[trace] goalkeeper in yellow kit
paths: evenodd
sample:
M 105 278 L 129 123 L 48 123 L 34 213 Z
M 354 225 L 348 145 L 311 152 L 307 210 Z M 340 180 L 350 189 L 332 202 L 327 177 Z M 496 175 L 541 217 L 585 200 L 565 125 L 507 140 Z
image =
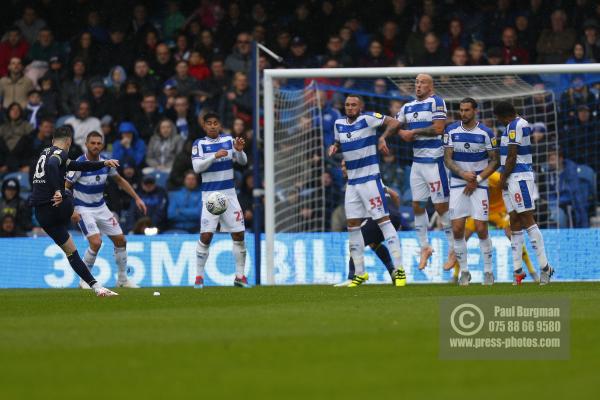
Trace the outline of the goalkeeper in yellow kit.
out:
M 510 230 L 509 216 L 506 211 L 502 195 L 502 189 L 500 186 L 500 173 L 496 171 L 488 177 L 489 203 L 489 224 L 504 230 L 507 237 L 510 238 L 511 231 Z M 531 262 L 530 258 L 525 246 L 523 244 L 523 253 L 522 258 L 526 265 L 533 280 L 539 283 L 539 278 L 537 273 Z M 469 238 L 475 230 L 474 220 L 470 217 L 466 219 L 465 230 L 465 241 Z M 453 266 L 454 270 L 453 275 L 453 281 L 457 282 L 459 271 L 459 265 L 456 261 Z

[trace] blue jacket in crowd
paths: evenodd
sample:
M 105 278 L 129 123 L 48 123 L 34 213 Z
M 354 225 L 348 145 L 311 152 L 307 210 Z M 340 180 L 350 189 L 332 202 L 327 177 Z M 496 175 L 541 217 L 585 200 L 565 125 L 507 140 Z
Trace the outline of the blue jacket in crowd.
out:
M 146 146 L 143 140 L 139 139 L 139 134 L 134 124 L 130 122 L 124 121 L 119 126 L 119 139 L 114 142 L 113 145 L 112 158 L 117 159 L 121 164 L 128 158 L 135 160 L 136 167 L 139 167 L 143 163 L 146 152 Z M 133 133 L 133 139 L 129 148 L 124 147 L 121 142 L 122 136 L 124 132 L 129 132 Z
M 559 173 L 558 182 L 554 180 L 551 173 L 548 187 L 549 197 L 549 201 L 551 205 L 556 204 L 557 200 L 561 207 L 571 206 L 574 226 L 579 228 L 584 227 L 589 227 L 589 220 L 587 210 L 587 200 L 582 189 L 580 188 L 579 179 L 577 172 L 577 164 L 570 160 L 564 158 L 564 163 L 563 170 Z M 558 184 L 558 200 L 556 196 L 556 186 Z
M 168 218 L 171 223 L 171 228 L 185 230 L 191 233 L 197 233 L 199 229 L 200 214 L 202 205 L 202 192 L 198 188 L 194 190 L 190 190 L 184 187 L 179 190 L 169 193 L 169 197 Z

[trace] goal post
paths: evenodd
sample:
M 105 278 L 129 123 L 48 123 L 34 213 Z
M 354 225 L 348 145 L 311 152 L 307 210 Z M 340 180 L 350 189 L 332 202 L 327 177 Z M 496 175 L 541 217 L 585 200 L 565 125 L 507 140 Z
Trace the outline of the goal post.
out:
M 274 270 L 275 235 L 281 231 L 277 226 L 287 226 L 293 231 L 295 224 L 278 224 L 277 187 L 281 174 L 276 174 L 286 160 L 278 160 L 278 144 L 282 133 L 294 123 L 299 124 L 303 116 L 322 117 L 319 102 L 319 88 L 311 80 L 328 79 L 384 79 L 398 87 L 396 94 L 412 95 L 412 93 L 403 93 L 404 83 L 413 81 L 417 74 L 430 74 L 434 79 L 436 92 L 446 99 L 447 103 L 455 103 L 464 97 L 474 97 L 477 101 L 484 100 L 487 104 L 485 118 L 492 119 L 491 112 L 493 102 L 503 99 L 512 101 L 527 120 L 530 114 L 536 112 L 531 106 L 531 99 L 537 94 L 547 93 L 549 97 L 547 110 L 539 117 L 545 124 L 554 124 L 555 140 L 559 131 L 556 104 L 558 100 L 552 92 L 537 89 L 525 79 L 519 77 L 546 74 L 554 76 L 562 74 L 600 74 L 600 64 L 552 64 L 546 65 L 492 66 L 448 67 L 416 67 L 305 69 L 268 69 L 264 71 L 263 85 L 264 91 L 264 177 L 265 199 L 265 253 L 262 257 L 264 284 L 275 284 Z M 286 127 L 278 126 L 278 119 L 282 117 L 282 113 L 292 109 L 289 102 L 289 92 L 282 88 L 282 83 L 288 80 L 304 82 L 300 89 L 296 88 L 296 121 L 288 117 Z M 307 142 L 314 139 L 314 132 L 303 132 L 307 145 L 302 149 L 307 150 L 316 144 Z M 287 215 L 288 210 L 280 210 L 279 215 Z M 323 149 L 323 138 L 321 138 L 321 149 Z M 346 88 L 339 88 L 341 94 Z M 298 164 L 297 159 L 289 158 Z M 323 134 L 322 126 L 319 134 Z

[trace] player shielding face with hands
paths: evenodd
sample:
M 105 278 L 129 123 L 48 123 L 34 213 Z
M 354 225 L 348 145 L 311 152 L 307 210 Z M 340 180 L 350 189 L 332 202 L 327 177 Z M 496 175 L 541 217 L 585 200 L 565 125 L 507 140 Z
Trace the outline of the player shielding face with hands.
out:
M 345 208 L 348 226 L 349 240 L 349 250 L 355 266 L 355 274 L 349 287 L 357 287 L 369 279 L 364 267 L 364 250 L 365 244 L 361 229 L 361 222 L 366 218 L 371 217 L 378 225 L 382 233 L 387 246 L 391 253 L 394 264 L 393 277 L 396 286 L 404 286 L 406 282 L 406 276 L 402 264 L 400 244 L 396 231 L 390 220 L 386 199 L 380 175 L 377 151 L 377 128 L 383 126 L 392 132 L 398 129 L 399 125 L 398 121 L 377 113 L 362 113 L 363 101 L 359 96 L 351 95 L 345 99 L 345 109 L 346 117 L 337 119 L 334 124 L 334 133 L 335 143 L 329 148 L 328 153 L 330 157 L 341 150 L 348 174 L 348 183 L 345 195 Z
M 476 101 L 471 98 L 465 98 L 460 103 L 460 113 L 461 121 L 449 125 L 445 128 L 444 141 L 444 156 L 445 164 L 451 172 L 450 187 L 449 213 L 451 219 L 455 253 L 461 270 L 459 284 L 465 286 L 469 284 L 471 277 L 467 263 L 467 247 L 465 237 L 465 223 L 467 217 L 473 217 L 480 242 L 480 247 L 484 262 L 484 285 L 492 285 L 494 281 L 492 269 L 492 243 L 488 235 L 487 223 L 489 215 L 488 178 L 499 166 L 499 158 L 496 146 L 496 139 L 492 130 L 476 119 L 477 107 Z
M 120 187 L 133 198 L 138 208 L 146 215 L 146 205 L 127 181 L 121 177 L 115 168 L 106 167 L 92 173 L 88 172 L 72 171 L 67 175 L 65 186 L 73 191 L 75 209 L 71 219 L 80 229 L 89 242 L 89 246 L 82 259 L 91 272 L 102 243 L 101 235 L 106 234 L 113 241 L 115 262 L 118 268 L 117 287 L 139 288 L 127 278 L 127 262 L 126 239 L 117 220 L 107 206 L 103 196 L 105 189 L 107 178 L 111 178 Z M 95 161 L 106 160 L 101 155 L 104 145 L 104 137 L 100 132 L 92 131 L 87 135 L 85 144 L 86 148 L 86 154 L 79 157 L 76 161 Z M 86 289 L 90 288 L 82 279 L 79 287 Z
M 234 286 L 241 287 L 249 287 L 244 271 L 245 267 L 246 253 L 244 238 L 245 225 L 243 211 L 238 201 L 234 185 L 233 162 L 243 165 L 247 164 L 247 157 L 244 151 L 245 142 L 243 138 L 234 138 L 221 132 L 222 128 L 218 115 L 212 112 L 207 112 L 203 117 L 203 127 L 207 133 L 206 137 L 196 140 L 192 148 L 192 163 L 195 172 L 202 174 L 202 205 L 200 219 L 200 239 L 197 244 L 197 273 L 194 287 L 200 289 L 204 287 L 204 271 L 209 252 L 209 247 L 214 233 L 219 223 L 223 232 L 230 232 L 233 242 L 233 250 L 235 261 L 235 271 Z M 207 197 L 214 192 L 219 192 L 227 197 L 228 208 L 222 215 L 212 215 L 206 207 Z
M 415 100 L 403 105 L 396 116 L 397 120 L 408 129 L 398 130 L 398 134 L 405 140 L 413 140 L 413 161 L 410 177 L 410 186 L 413 200 L 412 204 L 415 217 L 415 227 L 421 250 L 419 268 L 424 269 L 433 252 L 428 240 L 428 232 L 429 220 L 425 207 L 429 198 L 433 202 L 435 209 L 439 215 L 448 240 L 449 252 L 445 266 L 452 266 L 456 260 L 453 249 L 453 238 L 448 211 L 449 191 L 447 170 L 444 165 L 443 156 L 442 136 L 444 132 L 447 111 L 445 103 L 441 97 L 434 94 L 434 85 L 432 77 L 426 74 L 419 74 L 415 80 Z M 393 132 L 384 132 L 379 141 L 379 150 L 386 151 L 385 138 Z
M 549 265 L 541 232 L 535 221 L 533 213 L 535 206 L 533 196 L 535 184 L 531 148 L 531 129 L 528 122 L 517 115 L 515 108 L 511 103 L 503 101 L 497 103 L 494 108 L 494 113 L 499 122 L 506 126 L 501 138 L 500 148 L 501 166 L 500 170 L 501 174 L 500 184 L 503 189 L 503 197 L 505 205 L 510 217 L 511 237 L 511 246 L 513 258 L 514 278 L 513 284 L 519 285 L 525 276 L 521 266 L 522 250 L 524 242 L 523 228 L 526 230 L 538 260 L 541 269 L 540 276 L 540 285 L 548 284 L 554 272 L 553 268 Z
M 73 202 L 70 192 L 65 189 L 65 176 L 68 171 L 81 171 L 88 172 L 97 171 L 103 168 L 115 168 L 119 166 L 118 160 L 89 161 L 73 161 L 68 159 L 68 151 L 73 141 L 73 129 L 68 124 L 57 129 L 53 136 L 52 146 L 43 150 L 38 159 L 33 177 L 30 203 L 34 208 L 36 217 L 43 229 L 65 253 L 72 268 L 95 292 L 99 297 L 113 296 L 117 294 L 101 286 L 92 275 L 80 257 L 68 229 L 73 211 Z

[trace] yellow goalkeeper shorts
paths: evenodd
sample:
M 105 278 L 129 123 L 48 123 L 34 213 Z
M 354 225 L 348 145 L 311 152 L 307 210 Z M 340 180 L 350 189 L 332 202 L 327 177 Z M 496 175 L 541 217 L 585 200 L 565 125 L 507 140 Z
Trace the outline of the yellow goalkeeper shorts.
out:
M 504 229 L 510 225 L 509 220 L 509 216 L 504 212 L 491 212 L 489 215 L 488 223 L 500 229 Z M 474 220 L 470 217 L 466 219 L 465 227 L 465 231 L 476 232 Z

